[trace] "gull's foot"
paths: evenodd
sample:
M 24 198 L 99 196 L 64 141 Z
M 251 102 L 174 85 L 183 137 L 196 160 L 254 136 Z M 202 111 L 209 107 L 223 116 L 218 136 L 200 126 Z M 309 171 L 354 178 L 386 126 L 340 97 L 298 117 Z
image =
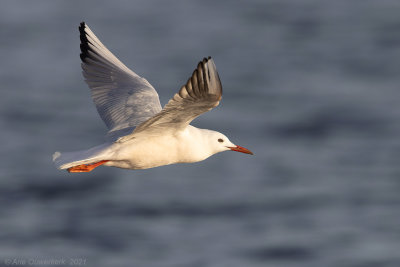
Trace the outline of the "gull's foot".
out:
M 85 172 L 89 172 L 93 170 L 95 168 L 107 162 L 108 162 L 108 160 L 104 160 L 91 164 L 84 164 L 75 166 L 67 169 L 68 172 L 71 173 Z

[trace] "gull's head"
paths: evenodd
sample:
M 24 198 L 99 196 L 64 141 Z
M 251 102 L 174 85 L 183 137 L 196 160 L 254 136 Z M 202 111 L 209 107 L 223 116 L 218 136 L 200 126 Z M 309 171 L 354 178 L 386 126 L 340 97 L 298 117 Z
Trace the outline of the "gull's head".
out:
M 233 144 L 224 134 L 214 131 L 210 131 L 210 132 L 207 137 L 208 140 L 207 140 L 210 147 L 213 150 L 214 154 L 217 153 L 225 151 L 234 151 L 254 155 L 251 151 L 246 148 Z

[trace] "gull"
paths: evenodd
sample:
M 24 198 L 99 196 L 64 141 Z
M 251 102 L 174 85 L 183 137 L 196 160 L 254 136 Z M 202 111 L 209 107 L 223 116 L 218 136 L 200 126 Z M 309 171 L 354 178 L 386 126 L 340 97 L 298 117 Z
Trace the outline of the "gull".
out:
M 222 98 L 222 86 L 213 60 L 210 56 L 200 61 L 189 79 L 165 106 L 161 107 L 158 94 L 151 84 L 145 79 L 139 76 L 127 67 L 108 50 L 84 22 L 79 25 L 80 39 L 80 57 L 83 76 L 91 91 L 92 98 L 99 114 L 109 130 L 107 134 L 107 142 L 98 146 L 86 150 L 71 152 L 54 152 L 53 161 L 58 169 L 65 169 L 69 172 L 89 172 L 101 165 L 129 169 L 144 169 L 178 163 L 189 163 L 201 161 L 217 153 L 230 150 L 249 154 L 253 154 L 250 150 L 234 144 L 223 134 L 212 130 L 196 128 L 190 124 L 193 119 L 217 106 Z

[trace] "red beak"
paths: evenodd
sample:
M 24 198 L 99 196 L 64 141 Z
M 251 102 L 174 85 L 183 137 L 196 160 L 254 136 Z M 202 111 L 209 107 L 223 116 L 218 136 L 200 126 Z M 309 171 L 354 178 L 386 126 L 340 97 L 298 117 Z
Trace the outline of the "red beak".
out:
M 237 147 L 227 147 L 229 148 L 233 151 L 235 151 L 239 152 L 253 155 L 253 153 L 249 150 L 245 148 L 240 146 L 235 146 Z

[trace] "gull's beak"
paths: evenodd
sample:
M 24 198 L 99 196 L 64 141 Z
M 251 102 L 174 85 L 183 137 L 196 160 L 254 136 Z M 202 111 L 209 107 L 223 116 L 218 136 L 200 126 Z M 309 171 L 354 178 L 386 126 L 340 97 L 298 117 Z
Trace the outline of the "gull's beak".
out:
M 249 150 L 246 148 L 239 146 L 235 146 L 231 147 L 227 147 L 233 151 L 235 151 L 239 152 L 253 155 L 253 153 Z

